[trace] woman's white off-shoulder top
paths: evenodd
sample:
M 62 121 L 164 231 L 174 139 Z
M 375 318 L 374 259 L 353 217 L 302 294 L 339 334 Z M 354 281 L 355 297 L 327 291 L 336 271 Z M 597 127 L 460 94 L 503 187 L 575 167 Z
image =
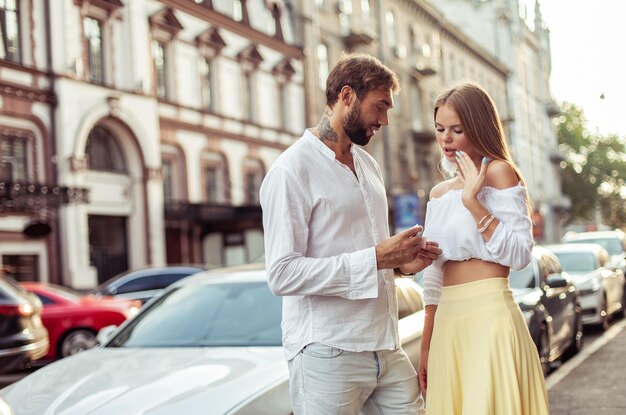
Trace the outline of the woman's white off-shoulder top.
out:
M 478 231 L 476 223 L 469 211 L 465 208 L 461 201 L 462 189 L 450 190 L 439 198 L 428 201 L 425 222 L 424 236 L 428 241 L 437 241 L 443 252 L 439 259 L 424 270 L 424 295 L 426 304 L 438 304 L 443 280 L 443 263 L 448 260 L 459 261 L 475 258 L 500 264 L 516 270 L 522 269 L 530 263 L 533 243 L 531 222 L 526 201 L 526 188 L 520 184 L 511 188 L 501 189 L 484 186 L 476 197 L 499 220 L 498 224 L 488 243 Z

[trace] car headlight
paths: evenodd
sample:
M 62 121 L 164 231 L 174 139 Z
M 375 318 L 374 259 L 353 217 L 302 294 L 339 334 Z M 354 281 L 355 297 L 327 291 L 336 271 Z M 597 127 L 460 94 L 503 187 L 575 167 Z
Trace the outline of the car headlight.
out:
M 580 284 L 579 285 L 579 291 L 581 295 L 587 295 L 592 293 L 595 292 L 600 289 L 601 285 L 597 278 L 592 278 Z
M 3 415 L 12 415 L 14 414 L 11 407 L 10 406 L 1 396 L 0 398 L 0 414 Z

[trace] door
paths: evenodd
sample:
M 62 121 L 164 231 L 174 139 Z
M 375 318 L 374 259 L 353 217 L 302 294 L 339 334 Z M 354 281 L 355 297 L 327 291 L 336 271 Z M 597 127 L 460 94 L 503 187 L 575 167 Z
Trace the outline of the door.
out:
M 89 215 L 88 219 L 89 233 L 90 259 L 91 265 L 97 269 L 98 279 L 99 284 L 118 274 L 127 270 L 128 266 L 127 217 L 119 216 L 109 216 Z

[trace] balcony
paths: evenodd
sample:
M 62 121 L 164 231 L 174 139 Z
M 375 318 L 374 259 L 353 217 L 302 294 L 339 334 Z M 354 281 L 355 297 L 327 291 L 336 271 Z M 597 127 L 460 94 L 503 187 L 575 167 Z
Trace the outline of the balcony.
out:
M 358 30 L 351 29 L 345 33 L 342 37 L 345 47 L 349 50 L 353 50 L 357 47 L 370 45 L 377 37 L 375 33 L 369 30 L 364 28 L 365 29 L 356 29 Z
M 184 201 L 166 201 L 164 205 L 164 213 L 166 221 L 171 221 L 186 222 L 192 224 L 200 225 L 205 229 L 210 229 L 214 231 L 232 231 L 251 228 L 252 227 L 260 227 L 262 222 L 262 214 L 261 207 L 257 205 L 238 206 L 210 203 L 192 203 Z
M 75 203 L 89 203 L 89 190 L 83 188 L 59 186 L 60 185 L 32 183 L 24 182 L 0 181 L 0 212 L 4 213 L 11 212 L 37 212 L 46 208 L 57 208 L 64 204 Z

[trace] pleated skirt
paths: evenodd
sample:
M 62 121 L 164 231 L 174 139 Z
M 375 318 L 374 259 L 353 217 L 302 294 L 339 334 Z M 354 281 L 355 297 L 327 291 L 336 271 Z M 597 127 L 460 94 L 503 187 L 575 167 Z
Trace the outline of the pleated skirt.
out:
M 426 415 L 548 415 L 548 398 L 537 350 L 533 342 L 520 309 L 514 299 L 506 278 L 491 278 L 443 288 L 435 319 L 428 360 L 428 385 L 426 399 Z

